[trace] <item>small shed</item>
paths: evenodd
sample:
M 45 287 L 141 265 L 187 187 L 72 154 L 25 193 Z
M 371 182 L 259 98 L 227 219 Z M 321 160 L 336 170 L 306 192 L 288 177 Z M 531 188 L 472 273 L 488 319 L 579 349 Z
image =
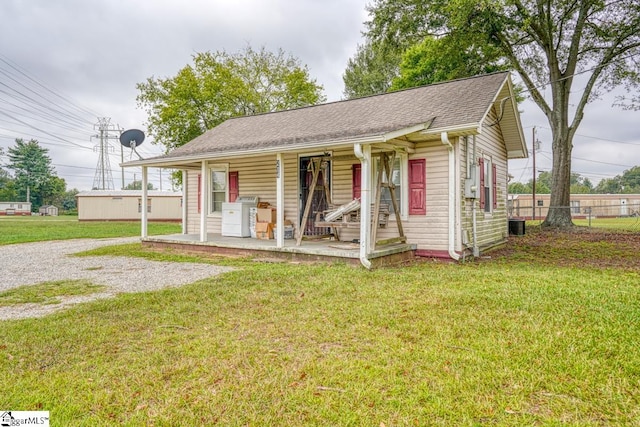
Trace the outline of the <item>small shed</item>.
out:
M 119 191 L 105 190 L 93 190 L 78 193 L 76 197 L 78 210 L 78 220 L 83 221 L 128 221 L 141 219 L 142 199 L 142 190 L 123 190 Z M 180 221 L 182 217 L 182 192 L 147 191 L 147 211 L 148 219 L 152 221 Z
M 55 205 L 51 205 L 40 206 L 39 211 L 40 215 L 49 216 L 58 216 L 58 209 Z

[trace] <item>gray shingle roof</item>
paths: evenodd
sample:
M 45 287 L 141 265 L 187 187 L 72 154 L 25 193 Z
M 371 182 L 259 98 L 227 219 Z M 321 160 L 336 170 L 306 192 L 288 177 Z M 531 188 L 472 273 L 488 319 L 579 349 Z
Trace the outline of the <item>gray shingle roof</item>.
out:
M 390 93 L 296 109 L 230 119 L 162 157 L 168 159 L 203 154 L 262 149 L 312 143 L 327 143 L 383 134 L 426 123 L 435 118 L 430 128 L 434 129 L 455 127 L 480 122 L 490 107 L 500 89 L 510 73 L 502 72 L 487 75 L 451 81 Z

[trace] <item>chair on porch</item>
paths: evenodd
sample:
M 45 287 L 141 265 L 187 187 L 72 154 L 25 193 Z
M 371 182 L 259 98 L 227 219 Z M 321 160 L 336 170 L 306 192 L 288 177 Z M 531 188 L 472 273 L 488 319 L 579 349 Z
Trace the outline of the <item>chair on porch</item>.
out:
M 331 206 L 326 210 L 317 212 L 314 224 L 317 227 L 346 228 L 360 228 L 361 207 L 358 198 L 354 200 L 345 204 L 337 206 Z M 377 227 L 386 229 L 390 213 L 389 204 L 381 203 L 379 209 Z M 372 218 L 375 212 L 375 204 L 370 205 Z

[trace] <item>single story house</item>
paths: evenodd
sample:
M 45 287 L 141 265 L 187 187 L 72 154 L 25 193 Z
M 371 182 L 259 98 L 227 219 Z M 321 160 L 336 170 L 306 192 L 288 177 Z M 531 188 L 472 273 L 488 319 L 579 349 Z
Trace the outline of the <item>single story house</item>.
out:
M 58 216 L 58 209 L 56 206 L 52 205 L 44 205 L 46 206 L 41 206 L 39 209 L 39 213 L 40 215 L 49 216 Z
M 233 244 L 221 236 L 223 203 L 235 200 L 238 195 L 253 195 L 277 208 L 273 227 L 282 231 L 285 221 L 294 223 L 296 242 L 286 241 L 280 232 L 267 249 L 273 252 L 301 252 L 315 244 L 313 238 L 330 235 L 333 240 L 356 245 L 356 260 L 367 268 L 378 258 L 395 252 L 409 252 L 413 255 L 458 259 L 462 256 L 473 255 L 506 241 L 508 234 L 507 193 L 508 160 L 527 157 L 527 152 L 512 82 L 507 71 L 372 96 L 258 115 L 232 118 L 167 154 L 152 158 L 124 163 L 125 167 L 142 167 L 145 188 L 148 167 L 182 169 L 184 199 L 182 220 L 184 237 L 167 236 L 163 242 L 174 245 L 221 247 Z M 356 220 L 347 224 L 325 220 L 323 214 L 339 205 L 343 208 L 355 200 L 360 207 Z M 142 242 L 159 243 L 162 238 L 147 236 L 143 209 Z M 375 220 L 385 205 L 389 213 L 387 224 Z M 246 244 L 247 239 L 236 238 L 236 248 Z
M 107 190 L 94 190 L 77 193 L 78 221 L 139 221 L 142 217 L 143 195 L 142 190 L 123 190 L 119 191 Z M 146 191 L 144 197 L 146 201 L 146 220 L 155 221 L 180 221 L 182 217 L 182 193 L 174 192 Z
M 572 217 L 576 218 L 595 217 L 617 217 L 640 216 L 640 194 L 570 194 L 570 208 Z M 545 219 L 549 211 L 550 201 L 550 194 L 536 194 L 534 203 L 533 194 L 509 194 L 509 216 L 526 219 L 532 218 L 534 213 L 532 207 L 535 206 L 535 219 Z
M 30 202 L 0 202 L 0 215 L 31 215 L 31 208 L 32 206 Z

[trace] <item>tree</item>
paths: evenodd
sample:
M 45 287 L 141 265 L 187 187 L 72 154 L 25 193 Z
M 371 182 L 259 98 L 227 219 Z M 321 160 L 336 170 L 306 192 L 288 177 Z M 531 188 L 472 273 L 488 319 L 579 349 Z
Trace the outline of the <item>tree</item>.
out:
M 61 202 L 61 206 L 63 210 L 67 212 L 74 211 L 77 209 L 77 199 L 76 197 L 79 192 L 79 190 L 75 188 L 65 192 Z
M 17 193 L 15 187 L 15 182 L 9 175 L 5 170 L 0 169 L 0 201 L 17 201 Z
M 508 193 L 511 194 L 531 194 L 532 192 L 532 187 L 527 184 L 526 184 L 519 182 L 514 182 L 509 184 L 508 189 Z
M 193 65 L 187 65 L 171 78 L 148 78 L 146 82 L 137 84 L 139 92 L 137 98 L 138 106 L 145 109 L 148 115 L 148 133 L 154 137 L 156 143 L 162 144 L 169 151 L 182 145 L 231 117 L 282 110 L 312 105 L 325 100 L 322 86 L 309 76 L 308 69 L 292 56 L 286 56 L 281 49 L 276 53 L 268 52 L 263 48 L 257 51 L 248 47 L 238 54 L 230 54 L 223 51 L 214 53 L 198 53 L 193 56 Z
M 56 194 L 65 191 L 66 184 L 64 180 L 56 176 L 49 157 L 47 149 L 41 147 L 36 139 L 26 142 L 22 139 L 15 139 L 16 145 L 8 148 L 8 154 L 9 162 L 7 167 L 14 172 L 15 189 L 18 200 L 24 200 L 32 203 L 32 209 L 37 210 L 41 205 L 51 201 Z
M 568 227 L 572 225 L 569 203 L 571 182 L 571 156 L 574 136 L 584 117 L 585 106 L 605 91 L 621 86 L 629 90 L 640 86 L 640 63 L 636 57 L 640 52 L 640 2 L 633 0 L 608 1 L 604 0 L 508 0 L 501 2 L 494 0 L 477 1 L 473 0 L 377 0 L 368 8 L 372 18 L 367 24 L 367 37 L 375 42 L 418 37 L 452 37 L 456 40 L 472 40 L 485 43 L 495 48 L 520 77 L 530 97 L 546 115 L 552 131 L 553 169 L 551 185 L 550 212 L 542 225 L 556 227 Z M 619 102 L 629 107 L 637 107 L 640 97 L 636 94 Z M 579 88 L 573 88 L 578 74 L 584 79 Z
M 580 175 L 579 173 L 571 173 L 571 194 L 587 194 L 593 192 L 593 186 L 589 179 Z M 552 179 L 552 172 L 542 171 L 536 179 L 536 194 L 550 194 L 550 190 Z M 533 193 L 533 179 L 531 179 L 525 184 L 518 182 L 516 182 L 509 184 L 509 193 L 514 194 L 529 194 Z
M 586 177 L 581 176 L 579 173 L 571 173 L 570 188 L 570 194 L 589 194 L 594 191 L 594 187 L 590 180 Z
M 142 181 L 139 180 L 135 180 L 125 186 L 124 190 L 142 190 Z M 155 190 L 155 188 L 152 183 L 148 183 L 147 185 L 147 189 L 150 190 Z
M 613 178 L 606 178 L 601 180 L 598 184 L 595 189 L 595 193 L 600 194 L 618 194 L 622 193 L 623 186 L 621 182 L 621 176 L 619 175 Z
M 608 178 L 601 180 L 595 189 L 595 193 L 606 194 L 632 194 L 640 193 L 640 166 L 635 166 L 630 169 L 624 171 L 622 175 L 618 175 L 613 178 Z
M 15 189 L 15 184 L 13 179 L 5 168 L 0 165 L 0 201 L 13 201 L 17 200 L 17 195 Z M 4 157 L 4 151 L 0 146 L 0 157 Z
M 399 75 L 394 78 L 390 90 L 396 90 L 488 73 L 508 69 L 496 49 L 481 40 L 477 43 L 474 39 L 462 40 L 452 35 L 441 37 L 425 37 L 423 41 L 408 48 L 403 54 L 399 69 Z
M 349 99 L 378 94 L 387 92 L 390 88 L 394 78 L 398 75 L 400 62 L 401 58 L 400 51 L 396 49 L 388 49 L 378 43 L 374 43 L 369 40 L 364 44 L 358 46 L 357 51 L 354 57 L 349 59 L 346 70 L 343 75 L 343 80 L 345 87 L 343 93 L 346 98 Z
M 66 181 L 62 178 L 53 175 L 45 187 L 42 188 L 42 205 L 54 205 L 61 206 L 64 197 L 66 192 Z

